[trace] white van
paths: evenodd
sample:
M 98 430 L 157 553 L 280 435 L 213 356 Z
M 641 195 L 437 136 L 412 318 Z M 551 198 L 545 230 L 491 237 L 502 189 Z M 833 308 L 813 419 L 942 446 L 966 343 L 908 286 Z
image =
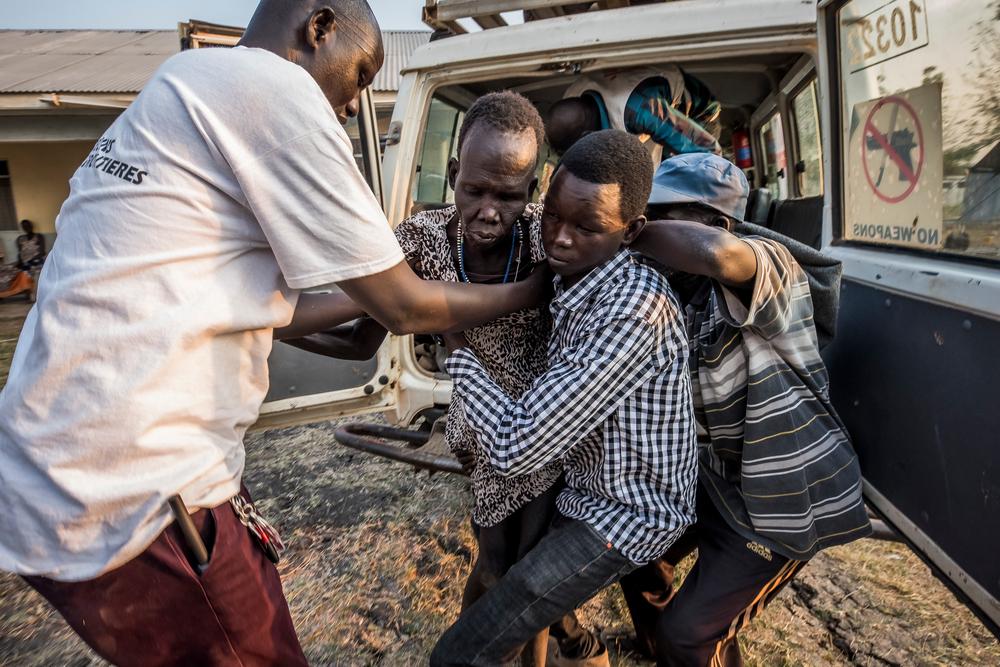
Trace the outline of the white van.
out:
M 753 163 L 746 170 L 754 189 L 748 218 L 822 249 L 845 264 L 838 335 L 825 354 L 832 377 L 833 399 L 852 436 L 862 463 L 867 500 L 974 610 L 994 633 L 1000 633 L 1000 198 L 1000 8 L 997 0 L 756 0 L 606 1 L 565 4 L 549 0 L 429 0 L 425 15 L 431 25 L 458 33 L 472 21 L 488 29 L 436 39 L 415 53 L 406 68 L 380 168 L 371 107 L 359 118 L 358 157 L 394 225 L 416 210 L 450 202 L 444 175 L 465 110 L 478 96 L 496 89 L 516 89 L 545 112 L 580 74 L 606 69 L 677 64 L 706 83 L 722 104 L 722 144 L 730 154 L 734 129 L 749 132 Z M 440 415 L 449 402 L 450 382 L 439 368 L 431 342 L 391 336 L 371 362 L 346 365 L 276 344 L 272 362 L 272 399 L 263 409 L 260 426 L 284 425 L 379 411 L 401 426 Z M 535 20 L 508 27 L 503 12 L 528 9 Z

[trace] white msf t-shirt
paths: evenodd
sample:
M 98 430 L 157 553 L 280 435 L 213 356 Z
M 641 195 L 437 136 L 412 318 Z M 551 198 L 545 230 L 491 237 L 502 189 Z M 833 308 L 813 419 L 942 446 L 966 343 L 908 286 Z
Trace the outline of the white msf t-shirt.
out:
M 391 228 L 354 162 L 351 142 L 315 81 L 302 68 L 262 49 L 234 48 L 189 51 L 170 58 L 99 141 L 70 181 L 70 193 L 56 221 L 58 237 L 42 271 L 37 303 L 27 317 L 0 402 L 0 569 L 70 581 L 92 578 L 139 555 L 172 520 L 166 499 L 179 492 L 190 508 L 209 508 L 237 494 L 244 465 L 243 435 L 256 418 L 268 386 L 267 358 L 272 347 L 272 329 L 290 323 L 299 290 L 380 272 L 404 260 Z

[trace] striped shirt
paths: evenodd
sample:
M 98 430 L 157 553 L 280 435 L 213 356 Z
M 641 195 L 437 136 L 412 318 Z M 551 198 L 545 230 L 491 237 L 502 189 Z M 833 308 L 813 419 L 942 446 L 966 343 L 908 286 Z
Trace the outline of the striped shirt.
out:
M 505 475 L 527 474 L 554 460 L 563 460 L 567 484 L 556 504 L 562 515 L 585 522 L 632 562 L 641 564 L 660 556 L 694 519 L 697 457 L 689 375 L 686 368 L 688 351 L 679 307 L 667 282 L 656 272 L 635 262 L 625 250 L 565 291 L 556 278 L 556 296 L 551 305 L 554 327 L 548 348 L 550 367 L 521 397 L 510 397 L 501 390 L 468 348 L 456 351 L 446 365 L 455 382 L 453 409 L 462 409 L 492 465 Z
M 742 237 L 756 253 L 758 268 L 749 309 L 731 290 L 709 282 L 686 305 L 691 374 L 698 431 L 701 481 L 724 517 L 737 532 L 790 558 L 804 561 L 823 548 L 851 541 L 871 532 L 862 496 L 861 475 L 857 459 L 846 432 L 829 399 L 827 370 L 819 354 L 807 276 L 782 244 L 759 237 Z

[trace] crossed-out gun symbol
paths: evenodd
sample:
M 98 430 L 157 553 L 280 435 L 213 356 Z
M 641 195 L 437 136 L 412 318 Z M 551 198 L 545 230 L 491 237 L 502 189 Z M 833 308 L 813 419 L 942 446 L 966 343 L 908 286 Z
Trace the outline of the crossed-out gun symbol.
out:
M 907 169 L 903 169 L 900 164 L 900 181 L 910 181 L 910 174 L 914 173 L 911 154 L 913 149 L 918 146 L 914 139 L 914 133 L 908 129 L 890 131 L 887 143 L 897 155 L 900 161 L 906 165 Z M 882 144 L 873 137 L 868 135 L 866 142 L 869 151 L 882 150 Z M 885 173 L 888 154 L 883 159 L 875 185 L 879 187 Z

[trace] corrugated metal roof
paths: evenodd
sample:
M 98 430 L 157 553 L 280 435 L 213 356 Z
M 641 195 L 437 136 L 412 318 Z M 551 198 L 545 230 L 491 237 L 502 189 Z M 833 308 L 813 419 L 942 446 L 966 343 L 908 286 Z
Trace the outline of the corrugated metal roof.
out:
M 400 80 L 399 72 L 404 68 L 413 52 L 418 48 L 429 42 L 432 33 L 428 31 L 383 31 L 383 43 L 385 54 L 384 65 L 374 80 L 372 86 L 374 91 L 398 91 Z
M 0 93 L 86 92 L 97 93 L 125 93 L 138 92 L 159 65 L 168 57 L 179 51 L 179 39 L 176 31 L 48 30 L 40 31 L 20 31 L 0 30 Z
M 123 31 L 101 30 L 38 30 L 34 31 L 0 30 L 0 93 L 137 93 L 163 61 L 180 50 L 179 34 L 173 30 Z M 399 73 L 414 50 L 428 41 L 431 33 L 427 31 L 383 31 L 383 38 L 386 54 L 385 63 L 372 85 L 375 91 L 398 91 Z

